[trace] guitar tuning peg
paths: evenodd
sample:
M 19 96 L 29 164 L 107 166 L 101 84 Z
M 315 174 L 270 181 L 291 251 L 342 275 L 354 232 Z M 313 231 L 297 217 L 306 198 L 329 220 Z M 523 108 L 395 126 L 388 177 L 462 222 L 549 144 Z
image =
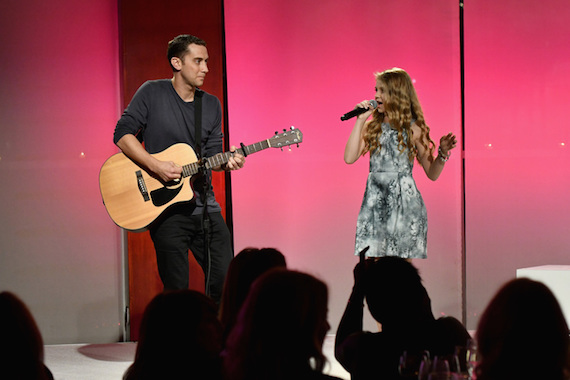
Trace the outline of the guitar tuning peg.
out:
M 292 150 L 290 145 L 288 149 L 290 152 Z
M 286 129 L 283 129 L 283 132 L 286 132 Z
M 295 130 L 295 127 L 293 126 L 290 127 L 291 130 Z
M 279 134 L 278 133 L 278 131 L 275 131 L 275 135 Z
M 299 148 L 299 143 L 295 144 L 297 145 L 297 148 Z

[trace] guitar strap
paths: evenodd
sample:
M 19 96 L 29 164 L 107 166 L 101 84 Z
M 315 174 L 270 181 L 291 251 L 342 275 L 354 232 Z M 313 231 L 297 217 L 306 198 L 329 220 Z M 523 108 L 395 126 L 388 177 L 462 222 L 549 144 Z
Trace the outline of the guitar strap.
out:
M 203 205 L 202 226 L 204 233 L 204 252 L 206 256 L 207 263 L 207 267 L 204 271 L 205 277 L 205 291 L 207 295 L 210 295 L 210 283 L 211 263 L 210 240 L 210 220 L 207 208 L 207 196 L 210 186 L 210 180 L 209 173 L 204 170 L 203 189 L 201 196 Z M 198 159 L 202 160 L 201 146 L 202 128 L 202 101 L 203 91 L 196 88 L 194 97 L 195 117 L 195 149 Z
M 194 97 L 195 117 L 195 149 L 198 159 L 201 159 L 201 144 L 202 130 L 201 125 L 202 127 L 202 100 L 203 92 L 196 88 Z

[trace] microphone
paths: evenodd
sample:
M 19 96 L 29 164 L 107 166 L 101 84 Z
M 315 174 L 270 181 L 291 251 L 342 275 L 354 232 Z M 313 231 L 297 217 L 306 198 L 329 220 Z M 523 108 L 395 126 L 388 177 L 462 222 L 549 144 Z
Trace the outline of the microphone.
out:
M 368 111 L 369 111 L 369 108 L 362 108 L 358 107 L 344 114 L 340 119 L 343 121 L 347 120 L 351 118 L 359 115 Z M 370 100 L 369 102 L 370 104 L 374 109 L 377 108 L 378 104 L 376 100 Z

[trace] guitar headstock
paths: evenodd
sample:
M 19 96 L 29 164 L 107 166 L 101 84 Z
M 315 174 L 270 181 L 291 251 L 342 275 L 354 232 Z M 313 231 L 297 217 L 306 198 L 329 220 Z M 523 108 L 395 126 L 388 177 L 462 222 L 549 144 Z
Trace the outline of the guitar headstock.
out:
M 275 135 L 271 137 L 268 141 L 271 147 L 276 148 L 281 148 L 292 145 L 301 143 L 303 136 L 302 132 L 294 127 L 291 127 L 289 131 L 284 129 L 282 133 L 275 132 Z

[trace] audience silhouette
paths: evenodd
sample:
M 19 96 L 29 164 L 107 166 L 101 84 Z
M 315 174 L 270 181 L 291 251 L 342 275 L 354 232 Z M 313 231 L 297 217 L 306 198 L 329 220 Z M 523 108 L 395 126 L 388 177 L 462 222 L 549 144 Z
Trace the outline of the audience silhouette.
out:
M 327 319 L 328 289 L 323 282 L 308 274 L 284 269 L 272 269 L 261 276 L 254 282 L 239 314 L 236 323 L 229 336 L 223 356 L 224 364 L 224 372 L 226 380 L 337 379 L 322 373 L 326 360 L 321 348 L 329 327 Z
M 224 331 L 224 342 L 235 323 L 236 318 L 253 282 L 262 274 L 270 269 L 278 267 L 286 268 L 286 260 L 282 253 L 273 248 L 245 248 L 236 255 L 231 262 L 226 276 L 220 308 L 220 318 Z
M 145 310 L 140 329 L 140 337 L 138 343 L 134 362 L 123 376 L 124 380 L 163 379 L 211 379 L 215 380 L 221 378 L 221 363 L 219 355 L 222 347 L 222 329 L 217 316 L 217 306 L 210 298 L 196 291 L 190 290 L 178 290 L 159 294 L 151 301 Z
M 353 380 L 370 379 L 399 379 L 398 366 L 402 353 L 420 356 L 423 351 L 428 350 L 432 357 L 442 355 L 454 355 L 457 346 L 464 347 L 470 337 L 463 325 L 454 317 L 442 317 L 436 320 L 431 309 L 431 302 L 417 269 L 409 262 L 402 258 L 386 256 L 374 259 L 369 259 L 356 265 L 354 271 L 355 283 L 336 335 L 335 348 L 335 357 L 351 375 Z M 363 331 L 363 314 L 364 298 L 372 316 L 382 327 L 382 331 L 374 333 Z
M 477 380 L 501 380 L 505 379 L 530 380 L 561 380 L 570 378 L 569 347 L 570 343 L 568 326 L 559 304 L 555 297 L 548 287 L 541 283 L 525 278 L 510 280 L 498 291 L 481 316 L 476 332 L 479 360 L 476 370 Z
M 0 378 L 5 379 L 47 380 L 53 379 L 53 375 L 44 363 L 44 349 L 42 336 L 36 323 L 31 313 L 23 301 L 11 292 L 1 292 L 0 297 L 0 337 L 1 341 L 0 362 Z

